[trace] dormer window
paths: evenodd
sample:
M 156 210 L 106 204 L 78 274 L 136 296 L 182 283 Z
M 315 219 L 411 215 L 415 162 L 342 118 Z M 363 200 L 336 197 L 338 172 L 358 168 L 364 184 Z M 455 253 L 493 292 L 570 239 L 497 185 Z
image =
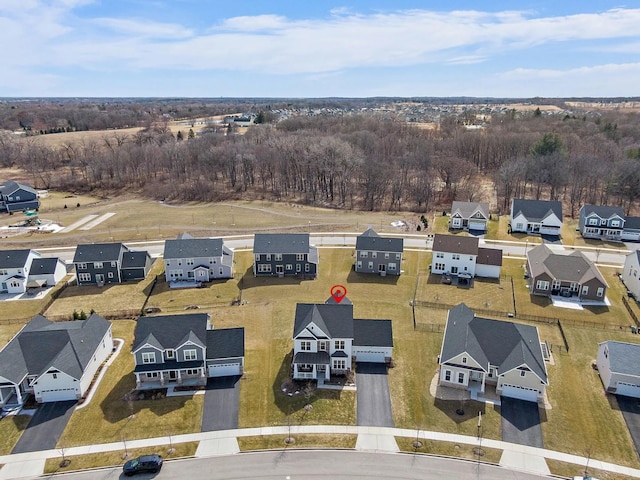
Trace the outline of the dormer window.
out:
M 175 359 L 175 350 L 171 349 L 169 349 L 165 351 L 166 358 L 169 359 Z

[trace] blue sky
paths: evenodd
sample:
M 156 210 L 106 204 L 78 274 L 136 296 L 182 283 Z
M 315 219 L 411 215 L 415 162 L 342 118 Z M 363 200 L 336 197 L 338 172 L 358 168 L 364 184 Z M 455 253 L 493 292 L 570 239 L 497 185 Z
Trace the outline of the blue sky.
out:
M 0 0 L 0 96 L 193 97 L 299 97 L 450 96 L 503 97 L 640 96 L 640 8 L 626 4 L 586 0 L 490 1 L 334 0 L 298 1 L 238 0 Z

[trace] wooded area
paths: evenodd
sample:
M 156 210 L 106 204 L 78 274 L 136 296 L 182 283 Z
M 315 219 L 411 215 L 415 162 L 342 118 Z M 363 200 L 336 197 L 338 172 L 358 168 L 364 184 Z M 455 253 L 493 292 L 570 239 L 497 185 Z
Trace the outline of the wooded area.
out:
M 490 201 L 499 210 L 506 211 L 513 197 L 562 200 L 567 214 L 574 217 L 583 203 L 622 205 L 627 213 L 635 212 L 640 195 L 640 114 L 620 111 L 541 114 L 539 110 L 523 114 L 512 110 L 495 115 L 470 130 L 466 125 L 475 118 L 471 109 L 463 116 L 441 115 L 438 129 L 422 129 L 401 120 L 388 118 L 374 111 L 360 114 L 297 117 L 248 128 L 244 135 L 234 135 L 231 128 L 187 138 L 188 126 L 180 140 L 166 127 L 166 110 L 120 106 L 115 109 L 121 121 L 113 120 L 115 113 L 87 116 L 107 119 L 103 129 L 146 124 L 147 128 L 132 136 L 113 131 L 102 140 L 89 140 L 50 147 L 26 135 L 0 134 L 0 166 L 24 168 L 36 188 L 52 188 L 81 192 L 98 191 L 108 196 L 125 191 L 167 201 L 214 201 L 233 198 L 261 198 L 353 209 L 423 211 L 447 205 L 453 200 Z M 8 126 L 36 116 L 22 106 L 19 112 L 3 109 L 1 123 Z M 172 109 L 172 115 L 212 114 L 211 110 L 195 112 L 193 105 Z M 217 107 L 216 114 L 238 111 L 244 105 L 230 104 Z M 94 103 L 91 112 L 100 112 L 100 106 Z

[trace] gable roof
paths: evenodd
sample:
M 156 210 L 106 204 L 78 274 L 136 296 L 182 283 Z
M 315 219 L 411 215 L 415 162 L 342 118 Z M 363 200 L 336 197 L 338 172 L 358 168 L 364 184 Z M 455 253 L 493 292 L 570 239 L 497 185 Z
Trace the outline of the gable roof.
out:
M 354 338 L 353 304 L 314 304 L 298 303 L 296 306 L 293 337 L 297 337 L 306 327 L 313 323 L 319 328 L 332 338 Z
M 478 248 L 479 242 L 478 238 L 470 236 L 439 234 L 435 234 L 432 249 L 433 251 L 455 253 L 459 254 L 478 255 Z
M 369 228 L 356 238 L 356 250 L 361 251 L 373 251 L 388 252 L 403 253 L 403 238 L 380 237 L 372 228 Z
M 202 257 L 221 257 L 223 254 L 223 240 L 220 238 L 180 238 L 165 240 L 164 251 L 164 259 L 172 259 L 195 258 Z
M 254 254 L 308 254 L 310 250 L 309 233 L 255 233 L 253 249 Z
M 601 343 L 600 345 L 605 345 L 608 349 L 608 356 L 611 372 L 640 377 L 640 345 L 630 343 L 614 341 L 609 340 Z
M 553 251 L 545 244 L 541 244 L 527 252 L 528 263 L 530 271 L 529 273 L 533 278 L 537 278 L 541 273 L 546 273 L 554 279 L 575 282 L 582 284 L 596 277 L 603 285 L 608 286 L 607 282 L 596 266 L 580 251 L 574 251 L 569 254 Z
M 6 268 L 4 269 L 15 268 L 23 268 L 26 263 L 31 250 L 27 249 L 22 249 L 18 250 L 0 250 L 0 268 Z
M 206 347 L 207 337 L 207 327 L 209 320 L 209 315 L 204 313 L 194 313 L 190 314 L 183 314 L 145 317 L 139 317 L 136 324 L 134 335 L 134 341 L 132 349 L 134 352 L 143 345 L 148 343 L 162 350 L 167 349 L 174 349 L 178 347 L 188 340 L 202 347 Z
M 459 213 L 463 218 L 470 218 L 476 211 L 480 211 L 485 218 L 489 219 L 489 204 L 482 202 L 475 202 L 453 201 L 451 209 L 451 213 L 452 217 L 455 213 Z
M 20 189 L 22 189 L 37 196 L 36 190 L 29 186 L 25 184 L 20 183 L 13 181 L 6 181 L 0 185 L 0 194 L 8 196 Z
M 64 264 L 60 258 L 54 257 L 56 258 L 36 258 L 32 261 L 30 269 L 28 273 L 29 276 L 36 275 L 43 275 L 54 274 L 59 262 Z M 66 265 L 65 268 L 66 271 Z
M 562 222 L 562 204 L 558 201 L 535 200 L 525 199 L 513 199 L 512 210 L 514 218 L 519 214 L 524 215 L 528 221 L 541 221 L 547 217 L 552 213 Z
M 141 268 L 146 266 L 147 260 L 151 258 L 147 251 L 130 251 L 124 253 L 122 259 L 122 269 L 135 268 Z
M 440 361 L 444 362 L 456 356 L 465 352 L 487 370 L 490 364 L 498 367 L 498 373 L 502 374 L 524 364 L 535 373 L 543 382 L 547 384 L 547 373 L 542 354 L 538 332 L 536 327 L 509 322 L 476 317 L 472 310 L 464 304 L 460 304 L 449 310 L 446 324 Z
M 499 249 L 480 247 L 478 249 L 478 254 L 476 262 L 477 264 L 481 264 L 497 266 L 502 266 L 502 251 L 503 250 Z
M 619 216 L 623 219 L 625 218 L 624 211 L 622 207 L 599 205 L 588 205 L 590 204 L 581 206 L 581 213 L 587 216 L 594 214 L 603 219 L 609 219 L 615 216 Z
M 354 346 L 390 347 L 393 347 L 392 322 L 391 320 L 357 319 L 354 319 L 353 325 L 354 327 Z
M 77 379 L 81 378 L 85 368 L 92 359 L 98 346 L 111 327 L 110 323 L 98 314 L 93 313 L 85 320 L 62 322 L 53 322 L 40 315 L 33 318 L 5 347 L 0 353 L 0 375 L 15 383 L 22 381 L 26 375 L 40 375 L 46 372 L 50 367 L 54 367 L 63 372 Z
M 624 228 L 625 230 L 630 229 L 640 229 L 640 217 L 626 217 L 625 220 Z
M 127 247 L 121 243 L 97 243 L 93 244 L 81 244 L 77 246 L 74 257 L 73 263 L 98 262 L 116 261 L 120 260 L 121 252 L 130 251 Z
M 224 329 L 219 329 L 207 330 L 206 335 L 206 344 L 207 348 L 206 359 L 216 359 L 238 357 L 243 357 L 245 353 L 245 349 L 244 328 L 228 328 Z

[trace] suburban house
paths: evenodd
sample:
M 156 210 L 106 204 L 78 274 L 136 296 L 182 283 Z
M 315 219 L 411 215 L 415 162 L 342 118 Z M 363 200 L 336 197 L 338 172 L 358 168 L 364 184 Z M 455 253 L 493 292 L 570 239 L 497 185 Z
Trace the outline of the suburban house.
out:
M 167 282 L 191 282 L 195 285 L 217 279 L 224 279 L 233 278 L 234 251 L 225 245 L 221 238 L 194 238 L 186 233 L 181 235 L 176 239 L 166 240 L 164 248 L 165 276 Z
M 530 234 L 539 234 L 556 236 L 560 236 L 563 218 L 562 213 L 562 204 L 558 201 L 529 200 L 525 199 L 514 199 L 511 206 L 510 227 L 510 232 L 515 233 L 520 232 Z
M 33 210 L 38 210 L 40 206 L 40 202 L 36 190 L 27 185 L 12 181 L 8 181 L 0 185 L 0 211 L 11 213 L 18 211 Z
M 0 293 L 7 293 L 14 294 L 23 293 L 26 291 L 29 273 L 33 260 L 42 256 L 36 251 L 27 249 L 22 249 L 18 250 L 0 250 Z
M 254 237 L 253 249 L 254 257 L 253 272 L 255 276 L 267 276 L 276 275 L 280 277 L 292 275 L 302 275 L 306 277 L 313 277 L 317 276 L 319 257 L 317 247 L 310 245 L 309 233 L 257 233 Z
M 625 263 L 621 274 L 621 278 L 629 293 L 631 293 L 636 300 L 640 300 L 640 250 L 635 250 L 625 256 Z
M 401 264 L 403 249 L 403 238 L 380 237 L 372 228 L 369 228 L 356 238 L 356 256 L 355 271 L 361 273 L 374 273 L 383 276 L 388 275 L 400 275 L 401 271 Z
M 623 230 L 621 236 L 621 241 L 640 241 L 640 217 L 626 217 Z
M 631 397 L 640 398 L 640 345 L 636 344 L 615 341 L 611 341 L 599 342 L 596 363 L 599 374 L 605 389 L 609 393 Z
M 127 280 L 140 280 L 145 278 L 151 266 L 151 261 L 147 252 L 133 252 L 126 246 L 121 243 L 100 243 L 98 244 L 81 244 L 77 246 L 73 261 L 76 272 L 78 285 L 96 285 L 101 286 L 106 284 L 121 283 Z M 132 260 L 132 253 L 134 253 L 135 260 Z M 123 270 L 123 266 L 127 266 L 127 270 Z
M 598 239 L 620 241 L 622 237 L 622 233 L 625 222 L 624 212 L 622 207 L 603 206 L 591 205 L 585 205 L 580 208 L 578 229 L 584 238 L 594 238 Z
M 214 329 L 210 322 L 210 314 L 196 313 L 149 317 L 140 317 L 136 324 L 132 352 L 135 364 L 134 371 L 137 389 L 153 388 L 172 385 L 206 385 L 207 378 L 214 377 L 242 375 L 244 370 L 244 328 Z
M 38 288 L 55 286 L 60 281 L 67 275 L 67 268 L 65 263 L 59 258 L 43 258 L 34 258 L 31 264 L 28 275 L 27 288 Z
M 339 303 L 329 300 L 324 304 L 297 304 L 293 332 L 294 343 L 292 369 L 294 379 L 316 379 L 320 381 L 329 380 L 331 375 L 344 375 L 351 371 L 355 361 L 381 363 L 390 362 L 392 355 L 393 341 L 391 320 L 353 319 L 353 305 L 345 298 Z
M 537 327 L 512 322 L 495 320 L 478 317 L 464 304 L 459 304 L 448 312 L 441 352 L 438 359 L 439 367 L 439 385 L 477 391 L 484 393 L 487 385 L 494 385 L 498 395 L 536 402 L 543 399 L 548 382 L 548 378 L 541 344 Z
M 461 276 L 499 278 L 502 264 L 502 250 L 483 247 L 479 247 L 479 241 L 478 237 L 457 235 L 435 234 L 432 247 L 433 253 L 432 257 L 431 272 L 435 274 L 448 274 Z
M 554 252 L 545 244 L 541 244 L 527 252 L 527 275 L 530 283 L 529 287 L 530 293 L 534 295 L 553 296 L 557 295 L 568 298 L 577 297 L 581 302 L 588 301 L 604 302 L 608 285 L 604 277 L 598 269 L 582 252 L 574 251 L 568 254 L 564 252 Z
M 486 232 L 488 223 L 490 216 L 488 203 L 478 202 L 473 202 L 453 201 L 451 209 L 451 216 L 449 228 L 453 230 L 462 230 L 469 231 Z
M 26 394 L 33 394 L 37 402 L 49 402 L 81 399 L 85 396 L 99 368 L 113 350 L 111 323 L 94 312 L 85 320 L 62 322 L 52 322 L 40 314 L 33 318 L 0 352 L 0 404 L 13 403 L 24 404 Z

